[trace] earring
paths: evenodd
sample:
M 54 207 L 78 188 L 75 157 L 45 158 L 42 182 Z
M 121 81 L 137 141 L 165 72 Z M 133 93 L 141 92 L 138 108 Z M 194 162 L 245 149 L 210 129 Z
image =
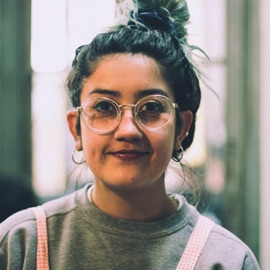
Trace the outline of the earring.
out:
M 80 162 L 79 160 L 79 162 L 75 160 L 75 153 L 77 152 L 75 148 L 72 153 L 72 159 L 75 164 L 79 165 L 85 162 L 85 157 L 82 158 Z
M 183 158 L 184 150 L 182 146 L 181 145 L 179 150 L 175 150 L 173 151 L 172 160 L 176 162 L 181 162 L 182 158 Z
M 178 158 L 179 159 L 179 163 L 182 159 L 184 154 L 184 150 L 182 146 L 180 146 L 179 152 L 180 150 Z

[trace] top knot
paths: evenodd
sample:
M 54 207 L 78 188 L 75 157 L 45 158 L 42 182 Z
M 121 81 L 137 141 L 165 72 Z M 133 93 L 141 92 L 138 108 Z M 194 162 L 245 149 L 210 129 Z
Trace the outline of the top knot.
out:
M 121 0 L 117 11 L 119 15 L 119 24 L 115 26 L 116 30 L 118 26 L 120 27 L 126 25 L 132 29 L 137 29 L 144 30 L 142 29 L 160 30 L 171 34 L 178 39 L 181 44 L 187 44 L 187 31 L 186 26 L 189 22 L 190 15 L 188 9 L 186 0 Z
M 140 9 L 137 11 L 131 11 L 130 14 L 130 19 L 128 22 L 128 26 L 132 29 L 146 29 L 159 30 L 163 31 L 168 32 L 171 34 L 175 34 L 175 28 L 171 20 L 167 17 L 159 13 L 159 12 L 147 9 Z

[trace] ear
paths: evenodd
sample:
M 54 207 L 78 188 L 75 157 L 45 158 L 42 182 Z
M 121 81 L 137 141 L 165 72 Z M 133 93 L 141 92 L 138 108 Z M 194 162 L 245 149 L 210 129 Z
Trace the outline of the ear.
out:
M 78 134 L 76 127 L 78 119 L 79 116 L 77 111 L 71 110 L 73 111 L 68 111 L 67 115 L 67 119 L 70 132 L 74 139 L 76 143 L 75 147 L 77 151 L 81 151 L 83 150 L 81 138 L 80 134 Z
M 177 127 L 176 134 L 174 150 L 179 150 L 181 146 L 183 140 L 184 140 L 188 133 L 193 120 L 193 115 L 191 111 L 189 110 L 185 110 L 187 111 L 183 111 L 179 112 L 179 116 L 181 120 Z

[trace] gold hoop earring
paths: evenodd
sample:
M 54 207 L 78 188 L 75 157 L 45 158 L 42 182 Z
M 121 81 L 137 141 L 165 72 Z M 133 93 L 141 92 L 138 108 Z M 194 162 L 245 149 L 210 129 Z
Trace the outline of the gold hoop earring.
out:
M 84 157 L 79 161 L 80 162 L 76 161 L 75 156 L 76 151 L 77 152 L 75 148 L 72 153 L 72 160 L 75 164 L 79 165 L 85 162 L 85 157 Z

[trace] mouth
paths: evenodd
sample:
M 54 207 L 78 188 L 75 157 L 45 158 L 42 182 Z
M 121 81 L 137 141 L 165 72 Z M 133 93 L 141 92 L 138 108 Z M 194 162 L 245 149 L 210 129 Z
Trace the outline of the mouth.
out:
M 127 161 L 132 161 L 140 159 L 149 155 L 151 153 L 146 151 L 132 150 L 119 150 L 117 151 L 109 152 L 109 154 L 116 158 Z

